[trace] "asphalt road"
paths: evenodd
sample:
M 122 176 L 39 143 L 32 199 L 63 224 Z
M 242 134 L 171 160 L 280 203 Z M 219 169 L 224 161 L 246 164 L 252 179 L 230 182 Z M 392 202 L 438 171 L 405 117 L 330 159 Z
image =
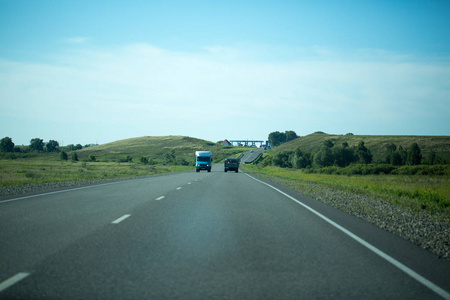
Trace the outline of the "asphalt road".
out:
M 240 160 L 241 163 L 251 163 L 256 160 L 261 153 L 264 152 L 264 149 L 259 148 L 255 148 L 250 151 L 246 152 L 242 158 Z
M 402 239 L 349 215 L 293 191 L 271 184 L 271 186 L 244 173 L 223 172 L 223 165 L 214 165 L 212 172 L 191 172 L 152 177 L 69 190 L 0 202 L 0 299 L 273 299 L 450 299 L 450 263 Z

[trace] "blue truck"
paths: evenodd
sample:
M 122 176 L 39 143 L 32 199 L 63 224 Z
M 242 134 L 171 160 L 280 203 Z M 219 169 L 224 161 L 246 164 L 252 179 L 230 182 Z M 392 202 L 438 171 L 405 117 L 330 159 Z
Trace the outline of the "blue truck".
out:
M 200 170 L 206 170 L 209 172 L 211 172 L 212 158 L 212 152 L 210 151 L 197 151 L 195 152 L 196 156 L 196 160 L 195 162 L 196 168 L 196 172 L 200 172 Z

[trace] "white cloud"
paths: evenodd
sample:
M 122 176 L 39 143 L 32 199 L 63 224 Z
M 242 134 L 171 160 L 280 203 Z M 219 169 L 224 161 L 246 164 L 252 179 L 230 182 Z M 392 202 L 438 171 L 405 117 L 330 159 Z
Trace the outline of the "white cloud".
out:
M 414 134 L 414 132 L 402 132 L 408 123 L 422 124 L 430 135 L 435 129 L 426 122 L 433 118 L 441 119 L 449 114 L 450 69 L 449 64 L 390 62 L 377 61 L 316 60 L 310 61 L 299 59 L 288 62 L 246 61 L 238 49 L 210 48 L 204 53 L 173 52 L 145 44 L 139 44 L 101 51 L 72 52 L 59 57 L 54 64 L 36 64 L 0 61 L 0 84 L 1 114 L 13 119 L 20 117 L 42 122 L 50 120 L 56 124 L 77 124 L 78 129 L 88 135 L 93 131 L 101 132 L 105 142 L 131 136 L 150 135 L 181 134 L 214 140 L 225 138 L 264 138 L 273 130 L 294 130 L 301 135 L 320 130 L 336 133 L 399 134 Z M 8 124 L 1 123 L 2 133 L 7 136 Z

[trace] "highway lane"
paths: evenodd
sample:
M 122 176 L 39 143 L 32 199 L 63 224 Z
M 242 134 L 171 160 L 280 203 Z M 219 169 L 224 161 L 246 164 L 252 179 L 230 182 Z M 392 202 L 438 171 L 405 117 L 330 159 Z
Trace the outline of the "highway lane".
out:
M 0 240 L 4 241 L 0 248 L 0 275 L 3 279 L 3 272 L 8 272 L 10 265 L 21 268 L 26 268 L 29 264 L 39 260 L 61 249 L 76 240 L 120 217 L 130 210 L 139 206 L 173 189 L 175 185 L 186 184 L 185 174 L 172 174 L 174 175 L 152 177 L 150 181 L 142 180 L 121 181 L 116 183 L 58 192 L 58 193 L 19 200 L 12 202 L 0 203 Z
M 18 274 L 30 274 L 0 292 L 0 298 L 53 299 L 57 298 L 70 299 L 214 298 L 287 299 L 311 298 L 322 299 L 339 298 L 343 299 L 378 298 L 443 299 L 437 293 L 310 211 L 274 189 L 242 173 L 224 173 L 221 165 L 213 165 L 213 172 L 192 172 L 140 179 L 14 201 L 0 204 L 0 239 L 7 242 L 0 245 L 0 282 L 4 282 Z M 346 214 L 291 191 L 276 187 L 353 232 L 370 243 L 432 281 L 448 292 L 450 268 L 448 263 L 405 241 Z

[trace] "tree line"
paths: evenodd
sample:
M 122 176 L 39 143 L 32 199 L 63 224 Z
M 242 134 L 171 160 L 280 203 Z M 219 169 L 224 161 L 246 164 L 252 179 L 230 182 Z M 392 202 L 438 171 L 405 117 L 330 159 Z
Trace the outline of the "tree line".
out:
M 66 146 L 61 147 L 58 142 L 54 140 L 49 140 L 46 144 L 43 139 L 38 138 L 34 138 L 30 140 L 30 144 L 26 147 L 20 147 L 16 146 L 10 137 L 5 137 L 0 140 L 0 151 L 8 153 L 21 153 L 36 152 L 40 153 L 49 152 L 59 152 L 63 150 L 68 151 L 74 151 L 89 147 L 94 145 L 87 145 L 83 146 L 80 144 L 70 144 Z
M 445 163 L 433 152 L 425 158 L 422 154 L 420 148 L 417 143 L 412 143 L 406 150 L 401 146 L 397 147 L 394 143 L 386 145 L 386 155 L 384 160 L 374 163 L 371 151 L 366 147 L 364 142 L 360 141 L 358 145 L 350 147 L 346 141 L 339 145 L 335 144 L 330 140 L 326 140 L 317 152 L 311 153 L 303 151 L 299 148 L 292 150 L 285 150 L 263 160 L 263 165 L 271 165 L 283 168 L 312 169 L 316 170 L 329 167 L 344 168 L 353 165 L 381 165 L 381 164 L 393 166 L 417 166 L 423 164 L 430 165 L 441 164 Z M 394 168 L 386 167 L 387 172 L 391 172 Z
M 276 147 L 284 143 L 295 139 L 299 137 L 298 136 L 295 132 L 295 131 L 290 130 L 290 131 L 281 132 L 277 131 L 270 133 L 268 137 L 269 145 L 270 143 L 271 147 Z

